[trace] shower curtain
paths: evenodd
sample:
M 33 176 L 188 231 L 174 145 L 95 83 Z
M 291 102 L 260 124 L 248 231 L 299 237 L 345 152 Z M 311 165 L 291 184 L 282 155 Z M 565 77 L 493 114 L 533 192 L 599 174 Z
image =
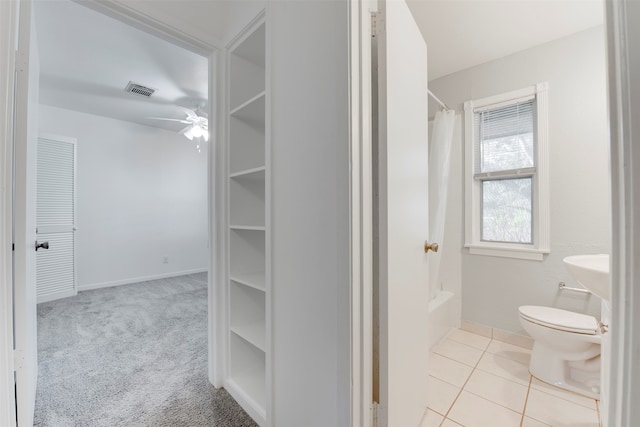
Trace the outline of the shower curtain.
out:
M 434 298 L 442 288 L 440 270 L 442 259 L 448 188 L 452 142 L 456 117 L 455 110 L 437 111 L 432 127 L 432 132 L 429 147 L 429 201 L 430 205 L 429 212 L 430 216 L 429 225 L 429 242 L 437 242 L 440 247 L 438 252 L 429 255 L 430 300 Z

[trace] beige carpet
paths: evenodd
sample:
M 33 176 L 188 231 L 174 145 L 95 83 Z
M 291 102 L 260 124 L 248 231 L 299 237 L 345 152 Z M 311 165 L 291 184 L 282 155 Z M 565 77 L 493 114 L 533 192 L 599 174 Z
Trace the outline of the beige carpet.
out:
M 256 425 L 224 389 L 213 389 L 207 377 L 207 303 L 206 273 L 82 292 L 73 297 L 38 305 L 39 374 L 34 425 L 41 427 L 145 427 L 149 426 L 196 427 L 202 426 L 241 427 Z

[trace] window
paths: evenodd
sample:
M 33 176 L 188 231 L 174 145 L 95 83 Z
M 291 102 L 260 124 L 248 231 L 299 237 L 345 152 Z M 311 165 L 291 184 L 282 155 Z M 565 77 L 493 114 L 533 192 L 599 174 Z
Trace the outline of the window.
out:
M 549 252 L 548 155 L 547 140 L 547 85 L 544 83 L 518 91 L 465 103 L 466 185 L 466 217 L 465 246 L 474 254 L 541 260 L 544 254 Z

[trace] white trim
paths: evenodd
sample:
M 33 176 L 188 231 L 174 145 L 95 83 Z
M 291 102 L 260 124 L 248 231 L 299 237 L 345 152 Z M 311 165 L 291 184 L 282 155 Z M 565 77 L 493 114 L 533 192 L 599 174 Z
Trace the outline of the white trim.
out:
M 123 279 L 111 281 L 82 285 L 78 285 L 78 292 L 103 288 L 124 285 L 148 281 L 181 276 L 185 275 L 201 273 L 209 271 L 207 268 L 202 268 L 198 269 L 194 269 L 175 272 L 164 273 L 160 274 Z
M 219 40 L 213 40 L 213 44 L 204 40 L 204 35 L 193 36 L 167 23 L 138 11 L 119 0 L 71 0 L 77 3 L 100 13 L 111 17 L 119 21 L 169 42 L 201 55 L 207 57 L 217 50 L 221 49 L 224 44 Z
M 267 336 L 265 352 L 266 386 L 266 420 L 268 426 L 275 426 L 274 413 L 275 379 L 274 374 L 273 315 L 274 298 L 272 280 L 273 275 L 272 268 L 273 241 L 272 236 L 273 225 L 272 214 L 272 115 L 271 103 L 272 99 L 271 93 L 272 81 L 272 29 L 269 20 L 271 3 L 267 2 L 264 10 L 260 12 L 265 24 L 265 223 L 266 227 L 265 234 L 265 301 L 266 305 L 265 316 L 265 328 L 267 332 Z
M 640 30 L 637 24 L 640 19 L 640 9 L 635 1 L 621 0 L 606 1 L 605 15 L 607 35 L 609 114 L 611 150 L 612 210 L 611 293 L 611 321 L 610 325 L 611 345 L 610 366 L 602 368 L 608 370 L 611 388 L 603 395 L 610 400 L 605 402 L 604 427 L 635 426 L 640 420 L 640 357 L 640 283 L 640 231 L 640 200 L 637 196 L 640 192 L 640 121 L 638 117 L 640 110 L 640 93 L 637 76 L 640 71 Z
M 77 147 L 77 140 L 76 138 L 59 135 L 55 134 L 47 133 L 39 133 L 38 138 L 41 139 L 45 139 L 47 140 L 63 142 L 76 145 Z
M 210 117 L 216 118 L 216 131 L 211 136 L 208 149 L 208 157 L 209 238 L 208 246 L 210 250 L 209 279 L 208 306 L 208 320 L 209 324 L 208 339 L 208 364 L 209 380 L 214 387 L 219 388 L 223 386 L 223 370 L 225 358 L 218 353 L 217 349 L 224 345 L 225 292 L 226 268 L 226 240 L 227 236 L 225 203 L 226 197 L 226 148 L 225 143 L 226 121 L 221 118 L 225 111 L 226 94 L 224 88 L 226 76 L 226 60 L 224 52 L 216 49 L 209 59 L 209 99 Z
M 489 106 L 494 108 L 510 104 L 519 101 L 524 101 L 530 99 L 536 95 L 536 86 L 535 85 L 505 93 L 496 95 L 472 101 L 475 111 L 481 110 Z
M 1 1 L 0 6 L 0 189 L 1 193 L 0 198 L 0 426 L 16 426 L 16 421 L 14 381 L 13 324 L 12 254 L 11 246 L 12 234 L 12 163 L 13 118 L 14 114 L 14 85 L 15 55 L 17 39 L 17 16 L 19 3 L 15 1 Z
M 464 103 L 465 116 L 465 247 L 469 249 L 469 254 L 542 261 L 550 251 L 549 157 L 548 118 L 548 84 L 544 82 L 518 90 L 477 100 L 468 101 Z M 533 188 L 533 245 L 485 242 L 480 240 L 480 208 L 481 202 L 480 198 L 482 181 L 474 177 L 473 120 L 474 112 L 484 108 L 504 105 L 529 98 L 536 96 L 537 119 L 537 143 L 536 147 L 537 165 L 532 184 Z
M 536 180 L 537 182 L 537 191 L 534 192 L 538 209 L 537 222 L 537 233 L 535 234 L 538 239 L 536 245 L 537 249 L 545 253 L 550 253 L 550 183 L 549 160 L 549 140 L 548 125 L 549 121 L 548 106 L 548 82 L 536 84 L 537 125 L 537 147 L 536 145 L 538 159 Z M 540 120 L 541 116 L 545 120 Z
M 64 298 L 72 297 L 77 295 L 77 289 L 72 290 L 60 292 L 52 295 L 40 296 L 37 297 L 37 304 L 39 304 Z
M 508 246 L 489 245 L 485 246 L 479 244 L 477 245 L 465 245 L 465 247 L 469 249 L 469 254 L 499 257 L 510 258 L 541 261 L 543 260 L 544 255 L 549 253 L 548 251 L 544 251 L 528 248 L 520 248 Z
M 351 427 L 369 427 L 373 425 L 373 313 L 373 275 L 373 225 L 372 182 L 371 87 L 371 12 L 377 9 L 375 1 L 367 0 L 350 1 L 349 14 L 349 67 L 350 113 L 349 117 L 350 137 L 349 157 L 351 166 L 349 199 L 350 207 L 350 327 L 351 349 L 350 353 L 351 387 L 350 407 Z

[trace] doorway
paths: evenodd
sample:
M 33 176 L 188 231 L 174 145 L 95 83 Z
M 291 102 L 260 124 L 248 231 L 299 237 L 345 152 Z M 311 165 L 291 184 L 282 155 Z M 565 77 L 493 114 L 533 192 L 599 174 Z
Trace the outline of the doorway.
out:
M 31 85 L 29 105 L 28 123 L 31 127 L 28 134 L 28 147 L 16 147 L 16 165 L 25 160 L 33 160 L 35 147 L 33 138 L 41 129 L 48 128 L 50 132 L 78 137 L 86 146 L 87 141 L 111 137 L 111 149 L 121 155 L 119 163 L 112 163 L 109 169 L 116 171 L 115 175 L 96 174 L 93 179 L 83 179 L 82 169 L 79 173 L 81 184 L 91 184 L 88 190 L 99 197 L 104 196 L 109 187 L 117 187 L 118 179 L 142 177 L 141 182 L 148 184 L 155 181 L 155 190 L 142 188 L 130 181 L 130 185 L 111 192 L 127 196 L 115 203 L 104 198 L 102 208 L 100 200 L 89 204 L 89 210 L 80 208 L 79 234 L 92 229 L 96 232 L 104 232 L 111 235 L 110 237 L 93 235 L 79 252 L 79 264 L 87 267 L 87 274 L 108 273 L 123 267 L 125 262 L 118 260 L 118 254 L 123 255 L 128 249 L 134 249 L 129 255 L 131 258 L 136 251 L 141 254 L 153 252 L 155 248 L 164 247 L 163 252 L 152 256 L 154 263 L 160 266 L 160 272 L 143 272 L 129 271 L 119 277 L 112 276 L 102 280 L 96 275 L 93 279 L 85 280 L 88 276 L 80 271 L 78 275 L 78 288 L 83 291 L 91 288 L 100 289 L 86 293 L 106 292 L 106 286 L 126 284 L 113 289 L 123 289 L 129 285 L 125 283 L 154 280 L 159 281 L 169 281 L 171 276 L 180 275 L 183 282 L 191 281 L 187 284 L 181 283 L 182 288 L 189 285 L 198 289 L 200 293 L 199 302 L 202 311 L 199 317 L 201 321 L 200 336 L 197 340 L 201 350 L 197 351 L 201 369 L 200 376 L 205 384 L 210 385 L 210 380 L 217 375 L 210 354 L 214 344 L 212 338 L 214 334 L 209 324 L 212 317 L 208 313 L 217 301 L 211 291 L 213 280 L 204 275 L 198 273 L 203 270 L 217 272 L 211 266 L 215 264 L 212 260 L 216 251 L 210 248 L 216 243 L 213 237 L 213 227 L 209 226 L 214 215 L 216 204 L 208 195 L 212 182 L 212 170 L 215 157 L 213 151 L 208 149 L 202 142 L 203 138 L 196 135 L 187 128 L 195 123 L 183 123 L 195 115 L 199 120 L 208 116 L 212 118 L 216 108 L 212 105 L 207 105 L 206 100 L 211 99 L 216 92 L 213 82 L 214 70 L 217 66 L 215 59 L 216 52 L 214 48 L 186 42 L 178 37 L 162 34 L 162 29 L 146 28 L 146 33 L 140 33 L 150 37 L 148 33 L 161 34 L 164 39 L 170 39 L 173 47 L 177 49 L 174 45 L 179 44 L 181 49 L 185 46 L 189 47 L 190 55 L 197 54 L 206 68 L 197 74 L 192 71 L 187 73 L 192 80 L 205 81 L 202 91 L 192 86 L 185 89 L 183 98 L 178 99 L 174 92 L 167 96 L 174 101 L 173 106 L 177 111 L 171 111 L 165 97 L 157 98 L 149 104 L 157 109 L 144 114 L 143 118 L 157 116 L 161 119 L 172 120 L 155 120 L 159 123 L 176 124 L 177 128 L 169 126 L 159 129 L 150 122 L 142 124 L 133 122 L 130 117 L 120 118 L 106 117 L 98 111 L 91 111 L 88 104 L 84 104 L 84 108 L 72 106 L 74 94 L 78 98 L 77 93 L 72 93 L 73 79 L 64 73 L 52 73 L 47 76 L 48 81 L 40 87 L 42 98 L 46 98 L 52 104 L 56 94 L 51 89 L 52 85 L 62 91 L 68 90 L 65 98 L 69 105 L 46 105 L 39 108 L 36 95 L 37 84 L 33 84 L 37 79 L 39 73 L 35 64 L 43 65 L 42 70 L 46 68 L 46 58 L 42 57 L 38 62 L 37 37 L 39 22 L 35 18 L 27 28 L 27 33 L 31 38 L 31 57 L 29 62 L 32 66 L 29 74 L 37 76 L 31 79 Z M 37 296 L 32 292 L 28 295 L 21 294 L 21 283 L 33 284 L 35 278 L 31 276 L 27 280 L 23 277 L 16 280 L 16 328 L 26 332 L 20 335 L 22 342 L 17 344 L 17 350 L 24 348 L 25 363 L 18 373 L 18 417 L 21 424 L 30 424 L 29 418 L 33 413 L 32 408 L 35 391 L 35 375 L 37 371 L 35 359 L 35 312 Z M 170 215 L 173 219 L 181 217 L 181 222 L 170 224 L 156 224 L 153 220 L 158 214 L 153 215 L 148 211 L 138 213 L 138 218 L 133 220 L 136 224 L 108 224 L 107 220 L 114 217 L 118 220 L 125 219 L 125 210 L 137 204 L 143 207 L 147 204 L 158 212 Z M 134 96 L 124 92 L 122 87 L 111 91 L 106 81 L 101 86 L 83 79 L 75 84 L 78 92 L 94 90 L 93 96 L 103 96 L 103 105 L 113 103 L 119 95 Z M 80 155 L 78 164 L 80 169 L 86 167 L 97 172 L 96 168 L 110 156 L 106 151 L 100 152 L 96 145 L 94 155 L 94 162 L 92 166 L 89 157 Z M 133 234 L 146 226 L 146 230 L 157 236 L 156 243 L 151 235 L 134 239 L 128 244 L 107 239 L 116 237 L 122 233 Z M 146 54 L 151 60 L 160 58 L 167 48 L 154 48 L 150 45 L 146 45 L 138 39 L 135 43 L 147 48 Z M 162 196 L 162 189 L 183 198 L 165 204 L 154 202 L 151 196 Z M 123 30 L 110 33 L 119 35 L 115 39 L 123 36 L 126 31 L 134 31 L 130 25 L 134 19 L 123 16 L 119 17 L 127 22 L 114 21 L 117 25 L 121 25 Z M 96 14 L 96 12 L 75 3 L 56 2 L 52 8 L 79 8 L 84 13 Z M 133 138 L 138 145 L 126 151 L 122 144 L 119 148 L 117 142 L 123 142 L 126 133 L 124 127 L 130 133 L 134 128 L 134 137 L 129 137 L 129 143 Z M 24 168 L 26 185 L 33 189 L 36 185 L 35 168 Z M 62 61 L 68 60 L 70 51 L 44 52 L 45 43 L 41 43 L 40 56 L 49 54 L 58 58 Z M 39 5 L 46 8 L 46 4 L 30 3 L 23 8 L 23 13 L 37 18 Z M 106 261 L 103 265 L 82 260 L 82 254 L 97 253 L 99 259 Z M 105 214 L 97 227 L 88 220 L 91 208 L 96 212 Z M 169 69 L 170 65 L 158 63 L 156 66 L 161 69 L 161 73 L 168 74 L 176 70 Z M 29 275 L 35 276 L 33 269 L 33 255 L 30 255 L 32 262 L 23 264 L 24 271 L 30 270 Z M 148 245 L 143 249 L 132 248 L 134 241 L 146 241 Z M 74 65 L 80 68 L 91 65 L 77 59 L 72 61 Z M 56 302 L 50 302 L 44 310 L 50 313 L 54 311 Z M 27 205 L 16 206 L 15 218 L 24 218 L 19 211 Z M 116 250 L 110 254 L 95 250 L 100 247 Z M 120 205 L 120 209 L 113 210 L 107 213 L 107 205 Z M 17 228 L 26 230 L 31 227 L 27 220 Z M 51 373 L 43 363 L 40 367 L 41 374 Z M 128 323 L 146 323 L 133 316 Z M 180 216 L 180 207 L 189 213 L 190 217 Z M 187 68 L 183 58 L 176 61 L 177 65 Z M 160 173 L 143 175 L 144 170 L 160 171 Z M 198 258 L 197 265 L 187 265 L 186 262 Z M 198 244 L 193 245 L 186 241 L 190 238 L 196 239 Z M 142 75 L 139 69 L 129 69 L 134 74 Z M 103 334 L 118 333 L 117 327 Z M 20 156 L 21 149 L 27 149 L 27 155 Z M 33 198 L 33 192 L 25 192 L 27 198 Z M 172 164 L 179 164 L 181 168 L 170 169 Z M 133 67 L 135 61 L 127 61 L 126 65 Z M 198 97 L 198 93 L 204 93 L 204 102 Z M 65 32 L 58 26 L 56 35 Z M 132 109 L 120 113 L 132 115 Z M 198 248 L 199 254 L 194 254 L 193 246 Z M 99 19 L 110 19 L 98 13 Z M 194 159 L 199 165 L 188 165 Z M 163 84 L 164 92 L 172 91 Z M 82 328 L 78 327 L 76 332 L 82 335 Z M 20 276 L 20 264 L 15 273 Z M 176 236 L 181 236 L 183 240 L 175 241 Z M 142 104 L 138 101 L 131 101 L 138 106 Z M 217 135 L 212 135 L 211 142 L 215 140 Z M 46 421 L 38 420 L 43 425 L 47 425 Z M 165 111 L 160 112 L 159 107 L 164 107 Z M 101 179 L 105 185 L 100 189 Z M 153 291 L 157 293 L 162 291 L 154 288 Z M 55 24 L 60 25 L 62 21 L 58 20 Z M 21 178 L 16 178 L 17 186 Z M 180 313 L 175 313 L 176 317 L 180 318 Z M 40 117 L 40 126 L 36 125 Z M 90 21 L 84 19 L 85 25 Z M 31 248 L 27 245 L 25 252 Z M 145 27 L 138 23 L 137 27 Z M 84 192 L 80 188 L 79 195 Z M 82 220 L 83 216 L 85 219 L 84 226 Z M 95 26 L 89 28 L 95 31 Z M 184 75 L 182 80 L 188 80 Z M 199 199 L 195 205 L 194 199 Z M 208 390 L 202 390 L 208 395 Z M 139 354 L 146 353 L 140 350 Z M 147 147 L 141 147 L 146 143 Z M 96 244 L 102 241 L 102 245 Z M 84 174 L 85 178 L 90 175 Z M 17 241 L 21 240 L 18 235 Z

